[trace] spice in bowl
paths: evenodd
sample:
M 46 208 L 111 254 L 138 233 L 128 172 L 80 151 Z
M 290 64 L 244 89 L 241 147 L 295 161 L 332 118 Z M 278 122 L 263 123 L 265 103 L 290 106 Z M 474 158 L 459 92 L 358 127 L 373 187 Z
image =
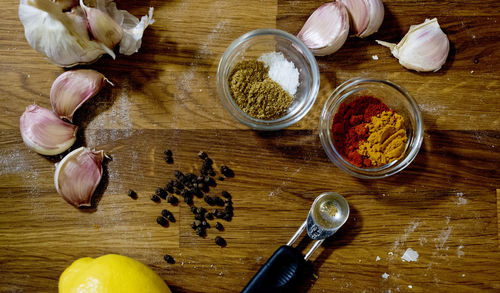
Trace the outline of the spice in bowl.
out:
M 398 114 L 379 99 L 371 96 L 362 96 L 348 103 L 345 102 L 341 104 L 333 119 L 332 128 L 332 134 L 335 147 L 346 160 L 355 166 L 363 168 L 380 167 L 399 159 L 404 155 L 408 139 L 406 130 L 404 117 Z
M 296 92 L 299 85 L 299 72 L 293 63 L 287 60 L 281 52 L 272 52 L 261 55 L 258 59 L 239 61 L 232 70 L 228 78 L 228 82 L 231 95 L 234 101 L 240 109 L 248 115 L 255 118 L 263 120 L 270 120 L 279 118 L 285 115 L 288 108 L 291 104 L 293 100 L 293 96 Z

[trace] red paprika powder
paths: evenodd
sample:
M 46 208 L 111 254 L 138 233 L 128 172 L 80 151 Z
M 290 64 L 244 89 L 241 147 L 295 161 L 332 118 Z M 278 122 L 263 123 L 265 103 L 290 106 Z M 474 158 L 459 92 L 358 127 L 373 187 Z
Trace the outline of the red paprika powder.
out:
M 363 96 L 349 103 L 342 103 L 339 108 L 333 119 L 332 128 L 332 134 L 335 147 L 345 159 L 355 166 L 362 167 L 370 167 L 372 162 L 368 159 L 363 159 L 357 150 L 360 142 L 365 141 L 368 137 L 368 131 L 365 125 L 371 122 L 371 117 L 375 116 L 384 111 L 390 111 L 390 108 L 380 100 L 371 96 Z

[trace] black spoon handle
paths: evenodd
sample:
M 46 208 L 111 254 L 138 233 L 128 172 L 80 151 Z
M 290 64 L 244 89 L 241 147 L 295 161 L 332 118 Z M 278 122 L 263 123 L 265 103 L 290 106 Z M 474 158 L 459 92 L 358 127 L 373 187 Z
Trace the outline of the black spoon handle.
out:
M 294 283 L 300 275 L 304 267 L 305 263 L 304 257 L 301 252 L 290 246 L 284 245 L 279 248 L 254 276 L 242 291 L 242 293 L 250 293 L 257 292 L 261 293 L 270 292 L 289 292 L 290 285 Z

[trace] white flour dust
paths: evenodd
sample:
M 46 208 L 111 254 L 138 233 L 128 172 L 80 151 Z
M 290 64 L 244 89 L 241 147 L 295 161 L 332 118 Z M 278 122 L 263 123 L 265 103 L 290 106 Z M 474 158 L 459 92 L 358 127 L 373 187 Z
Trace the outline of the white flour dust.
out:
M 465 254 L 462 250 L 464 247 L 465 246 L 461 245 L 457 248 L 457 256 L 458 258 L 462 258 Z
M 405 243 L 409 235 L 414 232 L 419 225 L 420 225 L 420 221 L 416 220 L 418 221 L 411 221 L 405 230 L 403 235 L 402 235 L 397 239 L 396 239 L 392 248 L 396 248 Z
M 289 180 L 283 180 L 281 186 L 279 186 L 269 193 L 268 198 L 271 198 L 277 195 L 281 194 L 283 188 L 284 188 L 291 182 L 292 182 L 293 177 L 299 173 L 302 169 L 302 167 L 300 167 L 289 176 L 288 175 Z
M 13 174 L 21 173 L 27 170 L 31 169 L 27 163 L 25 162 L 24 157 L 20 154 L 19 149 L 15 148 L 17 149 L 0 150 L 0 175 Z
M 436 238 L 434 240 L 436 244 L 435 246 L 438 250 L 442 250 L 452 231 L 452 229 L 451 227 L 447 227 L 446 229 L 441 230 L 439 236 Z
M 457 198 L 457 202 L 455 203 L 458 205 L 462 205 L 467 204 L 468 201 L 467 200 L 464 196 L 464 193 L 460 192 L 459 192 L 457 193 L 456 194 Z
M 121 93 L 108 110 L 95 117 L 88 125 L 88 132 L 95 132 L 91 135 L 86 135 L 87 145 L 89 147 L 94 147 L 114 141 L 130 137 L 133 132 L 133 125 L 130 116 L 130 109 L 132 105 L 128 98 L 128 91 L 126 86 L 124 86 Z M 108 129 L 111 131 L 98 131 L 103 129 Z

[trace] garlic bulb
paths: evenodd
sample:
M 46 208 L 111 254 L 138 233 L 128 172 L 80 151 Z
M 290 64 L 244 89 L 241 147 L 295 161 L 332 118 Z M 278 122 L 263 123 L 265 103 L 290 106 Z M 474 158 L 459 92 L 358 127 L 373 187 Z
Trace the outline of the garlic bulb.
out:
M 50 92 L 50 102 L 55 113 L 61 118 L 65 118 L 71 121 L 76 110 L 85 102 L 97 94 L 102 88 L 107 80 L 102 74 L 94 70 L 86 69 L 76 70 L 66 71 L 57 78 L 52 85 Z
M 118 10 L 115 3 L 110 0 L 98 0 L 94 1 L 96 8 L 86 7 L 81 0 L 82 6 L 73 7 L 71 12 L 62 12 L 75 2 L 71 0 L 20 0 L 19 11 L 19 17 L 25 29 L 25 36 L 28 42 L 34 49 L 43 54 L 52 62 L 63 67 L 70 67 L 80 64 L 86 64 L 94 62 L 104 54 L 109 54 L 114 60 L 115 54 L 112 49 L 118 42 L 120 46 L 120 53 L 130 55 L 138 51 L 141 45 L 143 33 L 147 26 L 153 23 L 153 8 L 149 8 L 149 13 L 140 20 L 124 10 Z M 94 38 L 90 39 L 88 29 L 90 29 Z M 82 13 L 84 8 L 86 13 Z
M 119 24 L 115 22 L 111 16 L 105 11 L 101 11 L 100 9 L 88 7 L 83 2 L 83 0 L 80 0 L 80 6 L 84 9 L 92 36 L 98 41 L 106 45 L 108 48 L 113 49 L 115 45 L 121 41 L 123 34 L 123 30 Z
M 27 107 L 25 111 L 20 118 L 20 131 L 24 142 L 29 148 L 42 155 L 56 155 L 63 152 L 72 146 L 76 139 L 77 126 L 73 125 L 62 120 L 53 112 L 38 105 L 34 104 Z
M 61 7 L 49 0 L 21 0 L 19 7 L 19 17 L 24 26 L 26 39 L 31 46 L 39 52 L 47 56 L 50 61 L 62 67 L 70 67 L 79 64 L 85 64 L 94 62 L 102 55 L 106 53 L 115 58 L 113 51 L 107 48 L 104 44 L 90 40 L 87 33 L 83 34 L 81 29 L 72 21 L 72 17 L 62 11 Z
M 54 181 L 57 192 L 69 203 L 76 207 L 91 206 L 91 198 L 102 177 L 103 171 L 102 163 L 104 158 L 103 151 L 94 151 L 84 147 L 80 147 L 65 156 L 63 160 L 56 164 L 56 169 L 54 177 Z
M 418 25 L 412 25 L 408 32 L 398 44 L 395 44 L 377 40 L 377 43 L 390 48 L 393 55 L 400 60 L 398 61 L 403 67 L 421 72 L 438 71 L 446 61 L 449 51 L 449 41 L 446 35 L 441 29 L 436 18 L 430 20 L 426 18 L 425 22 Z
M 314 11 L 308 19 L 297 36 L 300 39 L 310 48 L 314 55 L 321 56 L 332 54 L 342 47 L 347 38 L 349 30 L 349 17 L 345 6 L 340 2 L 331 2 L 324 4 Z
M 383 21 L 384 17 L 384 8 L 383 4 L 381 0 L 340 0 L 346 7 L 349 13 L 351 21 L 351 29 L 354 33 L 356 35 L 362 38 L 370 35 L 378 31 Z

